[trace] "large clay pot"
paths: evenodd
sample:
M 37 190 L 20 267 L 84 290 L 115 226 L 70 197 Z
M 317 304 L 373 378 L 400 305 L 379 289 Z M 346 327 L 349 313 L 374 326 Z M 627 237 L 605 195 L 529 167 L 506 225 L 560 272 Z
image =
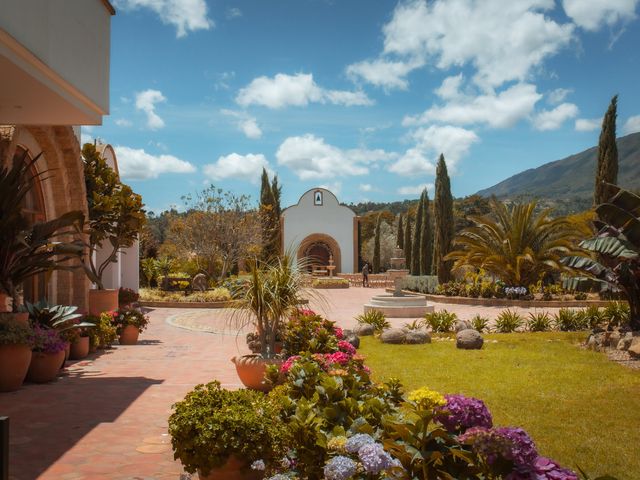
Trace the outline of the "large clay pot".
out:
M 27 325 L 29 324 L 29 312 L 0 312 L 0 318 L 9 319 Z
M 221 467 L 216 468 L 210 471 L 208 475 L 204 475 L 198 470 L 198 476 L 200 480 L 259 480 L 263 477 L 263 473 L 259 471 L 251 470 L 248 466 L 246 462 L 240 460 L 232 454 L 225 464 Z
M 63 349 L 62 351 L 55 353 L 33 352 L 27 376 L 27 380 L 36 383 L 45 383 L 54 380 L 57 376 L 60 370 L 60 366 L 64 360 L 65 353 Z
M 281 359 L 265 359 L 258 355 L 245 355 L 238 357 L 234 357 L 230 360 L 235 364 L 238 376 L 242 382 L 247 388 L 267 392 L 272 389 L 272 385 L 266 383 L 264 378 L 267 365 L 275 365 L 279 366 L 283 363 Z
M 2 345 L 0 348 L 0 392 L 7 392 L 14 391 L 20 388 L 27 374 L 31 360 L 32 354 L 31 347 L 24 345 Z
M 84 358 L 88 356 L 89 352 L 89 337 L 85 336 L 85 337 L 76 337 L 75 341 L 71 345 L 70 354 L 69 358 L 73 360 L 79 360 Z
M 12 310 L 11 305 L 9 301 L 10 300 L 10 296 L 2 292 L 0 292 L 0 312 L 11 312 Z
M 105 312 L 118 310 L 118 290 L 97 290 L 93 289 L 89 291 L 89 314 L 98 316 L 102 313 Z
M 126 325 L 122 330 L 119 336 L 119 343 L 122 345 L 136 345 L 140 333 L 138 328 L 132 325 Z

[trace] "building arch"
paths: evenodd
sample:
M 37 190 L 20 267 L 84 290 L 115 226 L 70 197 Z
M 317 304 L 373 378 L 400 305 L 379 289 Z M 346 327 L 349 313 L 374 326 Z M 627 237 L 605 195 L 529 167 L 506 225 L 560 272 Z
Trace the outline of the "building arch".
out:
M 333 256 L 334 265 L 336 266 L 334 273 L 338 274 L 341 273 L 340 267 L 341 265 L 341 252 L 339 244 L 334 238 L 329 235 L 321 233 L 313 233 L 304 238 L 300 243 L 297 253 L 298 260 L 308 258 L 310 266 L 315 264 L 322 265 L 328 265 L 329 254 Z M 315 256 L 309 254 L 315 247 L 326 251 L 328 255 L 324 258 L 312 258 Z

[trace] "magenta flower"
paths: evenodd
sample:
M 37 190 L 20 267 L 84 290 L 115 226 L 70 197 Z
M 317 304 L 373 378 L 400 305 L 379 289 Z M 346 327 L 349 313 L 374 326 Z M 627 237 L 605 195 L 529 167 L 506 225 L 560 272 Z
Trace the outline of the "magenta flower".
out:
M 350 343 L 346 341 L 342 340 L 338 342 L 338 346 L 339 350 L 349 355 L 349 356 L 353 356 L 356 352 L 356 350 L 354 346 Z
M 484 402 L 478 399 L 461 395 L 444 395 L 447 401 L 446 405 L 439 409 L 436 419 L 439 422 L 451 433 L 460 433 L 464 432 L 470 428 L 479 427 L 491 428 L 493 426 L 492 417 Z

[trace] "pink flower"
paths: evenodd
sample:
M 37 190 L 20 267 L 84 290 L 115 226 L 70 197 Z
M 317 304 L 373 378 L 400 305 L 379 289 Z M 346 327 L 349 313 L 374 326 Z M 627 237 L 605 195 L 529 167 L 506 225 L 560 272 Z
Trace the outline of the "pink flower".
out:
M 340 351 L 339 352 L 335 352 L 331 354 L 326 354 L 327 363 L 331 364 L 335 364 L 335 363 L 339 364 L 343 366 L 347 365 L 351 359 L 351 356 L 344 352 Z
M 280 368 L 280 372 L 286 375 L 289 371 L 295 362 L 301 358 L 299 355 L 295 355 L 290 357 L 282 364 Z
M 342 340 L 338 342 L 338 346 L 339 350 L 351 356 L 353 356 L 356 352 L 356 350 L 354 346 L 350 343 L 346 341 Z
M 344 338 L 343 330 L 339 327 L 334 327 L 334 333 L 336 337 L 340 340 Z
M 316 313 L 313 311 L 309 309 L 299 309 L 298 312 L 300 315 L 307 316 L 315 315 Z

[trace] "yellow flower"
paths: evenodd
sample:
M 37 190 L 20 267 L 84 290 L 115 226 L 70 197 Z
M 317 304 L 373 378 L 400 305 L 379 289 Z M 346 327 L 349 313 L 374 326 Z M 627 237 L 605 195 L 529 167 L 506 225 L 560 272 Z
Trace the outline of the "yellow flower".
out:
M 446 405 L 446 400 L 444 396 L 438 392 L 431 390 L 426 387 L 422 387 L 412 391 L 407 396 L 408 400 L 416 403 L 420 406 L 424 408 L 433 408 L 438 406 L 442 406 Z
M 328 450 L 336 452 L 344 452 L 347 439 L 345 436 L 338 436 L 331 438 L 328 442 L 327 446 Z

